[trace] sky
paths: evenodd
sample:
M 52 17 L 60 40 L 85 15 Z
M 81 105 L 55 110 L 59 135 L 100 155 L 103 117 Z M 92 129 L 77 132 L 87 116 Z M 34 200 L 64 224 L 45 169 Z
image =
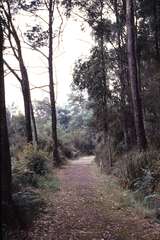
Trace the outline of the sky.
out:
M 84 58 L 88 56 L 90 50 L 94 43 L 91 36 L 91 32 L 90 28 L 86 24 L 84 32 L 81 29 L 81 22 L 72 18 L 69 20 L 65 20 L 63 26 L 63 32 L 61 36 L 61 40 L 59 45 L 57 47 L 57 39 L 54 40 L 55 44 L 54 49 L 54 78 L 56 89 L 56 97 L 57 105 L 64 106 L 67 102 L 67 95 L 71 92 L 70 85 L 72 81 L 72 74 L 74 66 L 75 61 L 80 57 Z M 47 63 L 40 53 L 38 53 L 33 50 L 29 49 L 26 45 L 22 44 L 23 46 L 23 55 L 28 71 L 31 90 L 32 101 L 37 100 L 41 100 L 45 97 L 49 97 L 48 88 L 44 88 L 45 92 L 40 89 L 34 89 L 35 86 L 47 85 L 48 83 Z M 5 80 L 6 94 L 6 103 L 8 107 L 14 102 L 18 109 L 23 112 L 23 100 L 21 92 L 20 85 L 13 75 L 7 75 Z M 16 23 L 19 28 L 24 31 L 27 23 L 32 24 L 32 23 L 29 17 L 20 16 L 16 19 Z M 9 53 L 5 58 L 11 65 L 18 70 L 18 65 L 13 57 Z

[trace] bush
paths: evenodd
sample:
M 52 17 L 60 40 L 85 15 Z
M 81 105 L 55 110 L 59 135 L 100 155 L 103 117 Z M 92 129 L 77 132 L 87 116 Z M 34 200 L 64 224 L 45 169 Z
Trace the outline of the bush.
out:
M 151 175 L 154 175 L 154 170 L 155 172 L 154 165 L 157 164 L 159 161 L 160 163 L 160 153 L 157 151 L 151 150 L 149 150 L 145 152 L 130 151 L 129 153 L 122 155 L 120 162 L 119 161 L 120 174 L 122 178 L 125 178 L 125 182 L 126 180 L 131 188 L 133 186 L 133 182 L 138 178 L 146 175 L 150 173 L 148 172 L 151 171 Z
M 28 164 L 27 165 L 29 170 L 30 170 L 36 173 L 37 174 L 44 176 L 45 175 L 49 172 L 48 171 L 47 159 L 43 152 L 37 151 L 31 153 L 27 156 L 28 160 Z
M 17 217 L 21 225 L 24 227 L 31 224 L 33 220 L 39 213 L 40 208 L 42 207 L 44 203 L 43 202 L 39 194 L 32 191 L 28 191 L 24 192 L 20 192 L 13 194 L 13 202 L 15 210 L 17 214 Z
M 44 175 L 48 173 L 48 159 L 46 155 L 47 155 L 46 153 L 40 150 L 34 149 L 35 148 L 31 145 L 26 145 L 20 156 L 20 163 L 21 163 L 20 167 L 24 170 L 26 169 L 34 172 L 35 174 Z
M 32 186 L 33 187 L 38 187 L 38 176 L 32 171 L 26 170 L 28 171 L 22 172 L 14 172 L 12 179 L 12 186 L 13 192 L 15 192 L 19 191 L 24 187 Z
M 39 176 L 45 176 L 49 171 L 48 162 L 48 158 L 47 158 L 45 153 L 41 151 L 35 150 L 32 145 L 27 145 L 18 155 L 16 160 L 13 165 L 13 179 L 12 183 L 14 192 L 19 191 L 24 187 L 32 186 L 34 187 L 38 187 Z
M 74 150 L 67 144 L 65 144 L 61 142 L 59 142 L 59 147 L 60 153 L 62 156 L 63 157 L 69 159 L 73 158 L 73 154 L 72 150 Z

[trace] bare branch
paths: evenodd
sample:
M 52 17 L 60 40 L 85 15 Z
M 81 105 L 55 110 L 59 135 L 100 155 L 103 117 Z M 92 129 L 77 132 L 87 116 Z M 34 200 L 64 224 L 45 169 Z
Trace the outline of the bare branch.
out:
M 29 12 L 34 16 L 37 17 L 41 20 L 46 24 L 48 25 L 48 22 L 43 18 L 35 12 L 33 11 Z
M 4 63 L 10 71 L 17 79 L 20 83 L 22 80 L 13 68 L 4 60 L 3 59 Z
M 30 90 L 41 89 L 47 87 L 49 87 L 49 85 L 44 85 L 40 86 L 35 86 L 30 89 Z
M 48 95 L 49 93 L 50 92 L 40 87 L 35 86 L 35 85 L 32 84 L 30 85 L 34 88 L 29 89 L 31 90 L 38 89 L 42 91 L 47 93 Z M 46 86 L 47 86 L 47 85 L 46 84 Z

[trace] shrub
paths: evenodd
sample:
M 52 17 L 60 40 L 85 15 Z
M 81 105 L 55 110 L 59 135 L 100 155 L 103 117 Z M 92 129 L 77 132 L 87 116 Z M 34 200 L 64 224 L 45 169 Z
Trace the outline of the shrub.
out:
M 40 150 L 34 149 L 35 148 L 31 145 L 27 145 L 21 153 L 20 156 L 20 160 L 21 166 L 23 169 L 24 170 L 26 169 L 32 171 L 37 174 L 42 175 L 44 175 L 48 173 L 48 161 L 47 154 L 44 152 Z
M 58 191 L 60 188 L 60 183 L 57 177 L 56 177 L 50 176 L 52 177 L 40 177 L 38 183 L 38 187 L 44 189 L 49 189 L 54 192 Z
M 59 142 L 59 148 L 61 155 L 68 159 L 71 159 L 73 156 L 73 154 L 71 146 L 68 145 L 70 144 L 65 144 L 61 142 Z
M 16 172 L 14 171 L 12 179 L 12 186 L 13 192 L 15 192 L 19 191 L 24 187 L 32 186 L 33 187 L 38 187 L 38 176 L 32 171 L 26 170 L 28 171 L 22 172 Z
M 37 151 L 35 151 L 31 153 L 27 156 L 28 160 L 28 164 L 27 165 L 28 169 L 36 173 L 37 174 L 41 175 L 45 175 L 49 172 L 48 171 L 47 159 L 43 152 Z
M 24 150 L 19 152 L 15 161 L 13 165 L 13 182 L 12 180 L 13 187 L 13 191 L 15 192 L 20 190 L 24 187 L 30 186 L 37 187 L 38 187 L 38 180 L 39 176 L 43 176 L 47 174 L 49 171 L 48 162 L 48 158 L 47 158 L 45 153 L 41 151 L 37 150 L 34 149 L 32 145 L 28 145 L 23 149 Z
M 44 204 L 39 194 L 32 191 L 27 191 L 25 192 L 20 192 L 13 194 L 13 202 L 16 213 L 19 221 L 22 226 L 24 227 L 31 224 L 33 220 L 37 215 L 38 214 L 40 209 L 43 205 Z
M 139 183 L 141 186 L 143 182 L 144 183 L 154 185 L 155 182 L 157 178 L 160 179 L 160 153 L 157 151 L 153 150 L 149 150 L 145 152 L 130 151 L 129 153 L 122 155 L 121 159 L 118 163 L 118 167 L 120 170 L 119 174 L 121 178 L 125 185 L 126 185 L 130 188 L 134 188 L 137 183 L 137 187 Z M 157 167 L 159 164 L 159 168 Z

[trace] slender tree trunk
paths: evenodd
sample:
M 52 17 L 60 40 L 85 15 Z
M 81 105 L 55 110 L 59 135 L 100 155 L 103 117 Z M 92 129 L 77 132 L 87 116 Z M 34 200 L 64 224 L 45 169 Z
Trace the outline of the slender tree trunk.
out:
M 108 136 L 108 156 L 109 160 L 108 158 L 110 165 L 110 167 L 113 167 L 112 154 L 111 143 L 111 139 L 109 133 Z
M 48 59 L 49 73 L 49 83 L 50 95 L 51 109 L 52 127 L 52 131 L 53 149 L 53 161 L 55 165 L 60 165 L 61 162 L 59 157 L 58 150 L 57 130 L 57 121 L 56 112 L 55 93 L 53 75 L 53 17 L 55 1 L 50 0 L 49 3 L 49 55 Z
M 15 56 L 19 63 L 20 70 L 21 74 L 21 82 L 22 90 L 24 101 L 25 121 L 26 127 L 26 136 L 28 144 L 33 142 L 32 132 L 31 119 L 31 111 L 30 105 L 31 101 L 30 92 L 29 82 L 27 70 L 25 66 L 23 58 L 22 53 L 21 43 L 16 30 L 12 21 L 12 17 L 10 9 L 10 4 L 8 0 L 7 3 L 7 8 L 8 6 L 7 12 L 3 6 L 4 13 L 6 17 L 7 21 L 7 26 L 9 33 L 8 35 L 10 43 L 12 43 L 12 37 L 14 38 L 16 45 L 16 51 L 12 44 L 11 45 L 12 49 Z
M 6 206 L 11 204 L 11 160 L 9 146 L 8 134 L 7 125 L 6 115 L 5 98 L 4 78 L 3 59 L 3 33 L 2 24 L 2 20 L 0 17 L 0 165 L 1 185 L 1 196 L 2 206 Z M 2 207 L 2 215 L 4 218 L 7 213 L 4 212 Z
M 31 110 L 31 116 L 33 128 L 34 142 L 34 143 L 37 148 L 38 144 L 38 136 L 36 122 L 34 114 L 33 106 L 31 102 L 30 104 Z
M 156 0 L 154 0 L 153 6 L 154 22 L 155 27 L 155 31 L 154 36 L 155 34 L 154 38 L 155 36 L 155 47 L 156 55 L 159 59 L 160 53 L 160 51 L 159 46 L 160 48 L 159 44 L 160 46 L 159 41 L 159 36 L 160 38 L 159 33 L 159 27 L 160 21 L 159 23 L 160 19 L 160 15 L 159 17 L 160 11 L 160 2 Z
M 142 106 L 141 99 L 138 82 L 137 73 L 137 62 L 135 44 L 135 32 L 134 15 L 133 0 L 130 0 L 126 1 L 126 11 L 127 31 L 127 35 L 128 39 L 127 43 L 128 51 L 128 61 L 129 75 L 131 87 L 131 91 L 133 104 L 134 115 L 134 119 L 136 130 L 136 134 L 137 144 L 139 149 L 142 150 L 146 149 L 147 145 L 147 143 L 144 126 L 143 117 Z
M 32 131 L 31 120 L 31 102 L 30 91 L 28 78 L 26 74 L 26 70 L 24 73 L 23 70 L 25 69 L 24 66 L 21 66 L 20 69 L 22 76 L 22 91 L 24 102 L 25 117 L 26 129 L 26 133 L 27 143 L 32 143 L 33 141 Z
M 32 130 L 31 119 L 31 102 L 30 89 L 28 75 L 27 70 L 24 63 L 21 49 L 21 45 L 20 41 L 16 32 L 14 32 L 14 37 L 16 42 L 18 55 L 19 65 L 21 74 L 22 82 L 22 90 L 24 101 L 25 118 L 26 128 L 26 134 L 28 144 L 33 142 Z
M 102 0 L 100 2 L 101 13 L 100 11 L 101 25 L 101 35 L 99 40 L 100 52 L 101 53 L 100 60 L 100 64 L 102 76 L 101 75 L 102 93 L 103 98 L 102 105 L 102 113 L 103 125 L 104 143 L 104 148 L 107 148 L 109 166 L 112 167 L 112 161 L 111 148 L 109 132 L 108 123 L 108 106 L 109 88 L 109 83 L 107 82 L 106 71 L 106 65 L 105 54 L 104 35 L 104 20 L 103 15 L 104 5 L 104 1 Z M 106 163 L 103 163 L 103 158 L 100 163 L 101 171 Z
M 33 127 L 34 143 L 37 148 L 38 142 L 38 136 L 37 131 L 36 122 L 33 109 L 32 103 L 30 103 L 31 111 L 31 118 Z M 10 65 L 4 60 L 4 62 L 7 67 L 11 72 L 17 79 L 20 83 L 21 85 L 21 89 L 22 87 L 22 80 Z M 22 94 L 23 96 L 24 98 L 24 94 Z M 25 100 L 24 101 L 25 103 Z
M 129 134 L 129 144 L 132 146 L 136 146 L 137 142 L 136 137 L 136 130 L 134 118 L 134 112 L 133 105 L 131 90 L 131 85 L 129 79 L 129 74 L 128 67 L 126 67 L 125 72 L 125 77 L 127 80 L 127 87 L 128 91 L 127 95 L 127 99 L 129 107 L 128 109 L 129 111 L 129 116 L 130 116 L 128 121 L 127 122 L 129 121 L 129 130 L 128 128 Z M 125 53 L 125 58 L 127 58 L 127 53 Z

